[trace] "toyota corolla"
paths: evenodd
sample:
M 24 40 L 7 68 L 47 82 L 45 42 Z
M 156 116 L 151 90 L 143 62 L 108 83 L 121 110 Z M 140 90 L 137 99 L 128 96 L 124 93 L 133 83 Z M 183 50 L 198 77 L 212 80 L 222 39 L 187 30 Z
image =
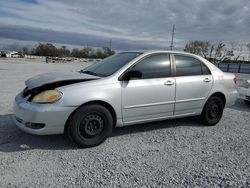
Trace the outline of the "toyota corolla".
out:
M 114 127 L 123 126 L 154 121 L 191 116 L 198 116 L 204 125 L 214 125 L 218 123 L 222 117 L 224 108 L 234 104 L 237 97 L 235 74 L 225 73 L 204 58 L 191 54 L 182 52 L 162 51 L 150 51 L 148 52 L 124 52 L 118 53 L 75 73 L 49 73 L 33 77 L 25 82 L 26 88 L 16 96 L 14 103 L 14 120 L 16 125 L 22 130 L 29 133 L 38 135 L 61 134 L 66 133 L 79 145 L 83 147 L 90 147 L 95 146 L 103 142 L 111 133 Z

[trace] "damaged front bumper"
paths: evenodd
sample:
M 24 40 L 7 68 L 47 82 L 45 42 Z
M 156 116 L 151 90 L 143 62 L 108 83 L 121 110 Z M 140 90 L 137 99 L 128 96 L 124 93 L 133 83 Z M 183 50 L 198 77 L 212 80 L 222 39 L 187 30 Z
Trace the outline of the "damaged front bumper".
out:
M 61 106 L 56 103 L 52 104 L 38 104 L 27 101 L 27 99 L 23 98 L 22 93 L 21 93 L 16 96 L 14 103 L 14 108 L 13 106 L 14 114 L 13 119 L 15 123 L 19 128 L 25 132 L 38 135 L 64 134 L 64 128 L 67 120 L 70 115 L 76 108 L 77 107 L 69 107 Z

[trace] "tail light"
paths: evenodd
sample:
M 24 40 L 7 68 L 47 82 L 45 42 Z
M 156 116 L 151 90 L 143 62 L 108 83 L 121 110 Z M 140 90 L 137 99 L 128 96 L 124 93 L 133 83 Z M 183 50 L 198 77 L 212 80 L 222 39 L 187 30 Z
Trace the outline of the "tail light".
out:
M 237 78 L 235 73 L 234 76 L 233 81 L 236 86 L 237 83 Z

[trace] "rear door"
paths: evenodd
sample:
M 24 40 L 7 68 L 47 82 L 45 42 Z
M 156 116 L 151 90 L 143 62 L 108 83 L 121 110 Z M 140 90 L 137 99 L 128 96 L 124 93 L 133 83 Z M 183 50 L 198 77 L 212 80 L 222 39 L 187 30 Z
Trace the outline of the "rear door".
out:
M 176 92 L 176 97 L 175 110 L 174 115 L 192 114 L 199 113 L 202 109 L 206 101 L 205 101 L 211 90 L 213 83 L 213 78 L 210 71 L 204 63 L 194 57 L 182 55 L 174 55 L 175 65 Z

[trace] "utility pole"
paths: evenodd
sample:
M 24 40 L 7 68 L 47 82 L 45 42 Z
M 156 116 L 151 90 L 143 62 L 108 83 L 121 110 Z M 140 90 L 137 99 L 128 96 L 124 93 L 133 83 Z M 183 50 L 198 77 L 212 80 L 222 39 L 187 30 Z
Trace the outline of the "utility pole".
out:
M 109 49 L 112 50 L 112 39 L 110 39 L 109 44 Z
M 173 26 L 172 33 L 172 37 L 171 41 L 170 50 L 174 49 L 173 48 L 173 44 L 174 36 L 175 32 L 174 34 L 175 30 L 175 23 Z

